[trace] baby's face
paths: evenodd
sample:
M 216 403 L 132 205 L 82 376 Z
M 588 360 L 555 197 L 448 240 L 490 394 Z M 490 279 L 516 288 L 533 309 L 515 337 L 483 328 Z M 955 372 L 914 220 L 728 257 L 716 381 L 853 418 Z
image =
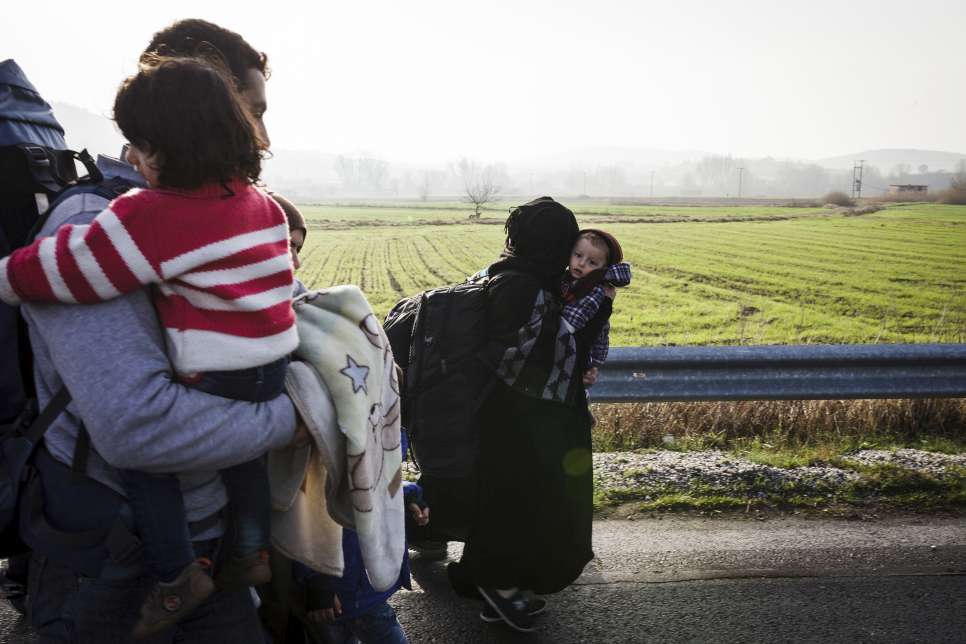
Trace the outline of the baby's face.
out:
M 578 279 L 596 270 L 605 267 L 607 256 L 606 250 L 591 243 L 591 241 L 585 238 L 578 239 L 573 249 L 569 264 L 569 271 L 572 278 Z

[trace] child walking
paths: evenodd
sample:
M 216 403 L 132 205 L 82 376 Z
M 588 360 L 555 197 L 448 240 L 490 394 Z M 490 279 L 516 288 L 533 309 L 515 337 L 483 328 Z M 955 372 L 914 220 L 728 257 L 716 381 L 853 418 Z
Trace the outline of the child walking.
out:
M 260 174 L 263 142 L 227 71 L 218 60 L 151 55 L 143 58 L 138 73 L 123 82 L 115 99 L 114 118 L 130 145 L 127 157 L 150 186 L 118 197 L 88 225 L 62 226 L 53 237 L 41 238 L 0 261 L 0 298 L 9 303 L 30 302 L 95 303 L 151 285 L 153 302 L 166 336 L 168 354 L 178 378 L 188 386 L 224 397 L 255 402 L 270 400 L 282 393 L 287 357 L 298 345 L 291 300 L 294 283 L 288 226 L 281 207 L 254 185 Z M 261 459 L 221 470 L 229 501 L 227 553 L 213 583 L 208 571 L 212 562 L 193 556 L 178 479 L 171 475 L 124 471 L 122 478 L 144 546 L 148 569 L 160 579 L 145 601 L 133 634 L 141 638 L 168 628 L 201 604 L 216 589 L 255 585 L 270 579 L 267 557 L 270 503 L 267 475 Z
M 596 379 L 598 369 L 606 360 L 609 350 L 609 323 L 616 287 L 627 286 L 631 280 L 631 266 L 624 262 L 621 246 L 613 235 L 599 229 L 585 229 L 580 232 L 573 248 L 568 267 L 561 284 L 561 293 L 564 303 L 561 316 L 574 327 L 575 332 L 595 331 L 588 326 L 596 317 L 600 328 L 590 347 L 589 353 L 579 366 L 585 374 L 585 384 L 592 384 Z M 601 311 L 605 312 L 601 317 L 597 317 Z
M 408 555 L 404 555 L 399 577 L 392 587 L 382 592 L 376 591 L 369 582 L 363 563 L 362 554 L 357 533 L 351 529 L 343 528 L 342 544 L 344 568 L 341 578 L 314 571 L 296 562 L 294 569 L 297 579 L 304 583 L 306 591 L 306 615 L 312 628 L 329 644 L 408 644 L 407 636 L 387 600 L 400 588 L 411 589 L 410 573 Z M 430 511 L 423 499 L 420 485 L 406 481 L 403 488 L 407 525 L 425 527 L 430 519 Z M 401 436 L 403 454 L 407 454 L 408 444 L 407 432 L 403 430 Z

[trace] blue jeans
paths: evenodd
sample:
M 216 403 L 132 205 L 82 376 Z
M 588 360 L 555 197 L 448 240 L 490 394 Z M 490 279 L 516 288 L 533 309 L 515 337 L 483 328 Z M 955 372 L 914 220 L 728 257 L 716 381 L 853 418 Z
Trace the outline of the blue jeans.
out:
M 385 601 L 360 616 L 333 624 L 327 624 L 320 627 L 330 644 L 408 644 L 408 640 L 396 617 L 394 610 Z
M 81 577 L 68 568 L 34 552 L 30 565 L 30 596 L 28 614 L 31 625 L 43 644 L 129 644 L 134 641 L 131 633 L 142 603 L 156 581 L 142 569 L 121 571 L 115 568 L 107 570 L 98 578 Z M 173 628 L 147 639 L 137 640 L 140 644 L 264 644 L 265 639 L 249 590 L 217 592 Z M 196 556 L 213 556 L 217 541 L 196 542 Z
M 174 476 L 122 470 L 122 480 L 134 511 L 137 528 L 143 542 L 148 567 L 160 580 L 169 581 L 194 560 L 184 519 L 185 511 L 178 481 Z M 229 501 L 227 541 L 229 554 L 235 557 L 244 557 L 269 546 L 270 494 L 264 459 L 260 458 L 220 471 Z M 287 359 L 283 358 L 270 364 L 243 370 L 202 373 L 197 381 L 185 381 L 186 386 L 221 397 L 252 402 L 265 402 L 283 393 Z

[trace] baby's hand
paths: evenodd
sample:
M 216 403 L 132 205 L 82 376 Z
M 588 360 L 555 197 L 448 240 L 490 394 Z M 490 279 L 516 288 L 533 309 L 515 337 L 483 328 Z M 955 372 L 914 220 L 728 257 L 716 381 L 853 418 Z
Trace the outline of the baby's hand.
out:
M 587 387 L 593 386 L 596 382 L 598 378 L 599 374 L 599 369 L 596 367 L 592 367 L 586 371 L 583 375 L 583 384 Z
M 430 514 L 429 507 L 424 504 L 421 505 L 414 502 L 408 504 L 409 512 L 416 524 L 421 527 L 427 525 L 429 521 L 429 516 Z
M 608 283 L 603 286 L 603 291 L 606 297 L 612 300 L 615 299 L 616 293 L 616 288 Z

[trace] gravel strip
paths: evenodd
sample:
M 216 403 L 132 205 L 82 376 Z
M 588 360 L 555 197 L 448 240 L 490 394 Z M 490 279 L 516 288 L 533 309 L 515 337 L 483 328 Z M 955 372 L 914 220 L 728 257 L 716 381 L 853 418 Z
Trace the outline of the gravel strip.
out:
M 793 468 L 783 468 L 756 463 L 732 453 L 717 451 L 684 452 L 658 451 L 649 453 L 620 452 L 594 454 L 595 485 L 600 489 L 629 489 L 660 492 L 682 491 L 699 486 L 706 492 L 718 491 L 732 493 L 748 489 L 760 495 L 770 492 L 809 495 L 827 493 L 863 477 L 859 472 L 830 465 L 817 465 Z M 966 468 L 966 454 L 949 455 L 910 449 L 901 449 L 896 451 L 864 450 L 848 456 L 846 460 L 865 465 L 889 464 L 942 477 L 948 467 Z
M 756 463 L 732 453 L 717 451 L 685 452 L 659 451 L 651 453 L 600 453 L 594 455 L 595 486 L 599 489 L 628 488 L 661 491 L 687 490 L 697 484 L 709 491 L 733 492 L 746 488 L 753 488 L 757 492 L 784 492 L 813 493 L 825 491 L 858 479 L 860 475 L 855 471 L 827 466 L 813 466 L 787 469 Z
M 613 452 L 593 454 L 594 481 L 596 490 L 631 490 L 646 494 L 661 494 L 699 490 L 704 494 L 720 493 L 733 495 L 747 492 L 751 495 L 763 496 L 769 493 L 812 495 L 828 494 L 843 486 L 861 479 L 863 475 L 854 470 L 825 465 L 790 468 L 783 468 L 757 463 L 732 453 L 713 450 L 681 452 L 664 450 L 652 452 Z M 950 455 L 911 449 L 900 449 L 895 451 L 865 450 L 846 456 L 847 460 L 864 465 L 889 464 L 942 477 L 949 467 L 966 468 L 966 454 Z M 404 463 L 406 479 L 416 480 L 418 473 L 410 463 Z
M 848 456 L 848 460 L 868 465 L 888 464 L 921 471 L 940 476 L 945 473 L 947 467 L 966 468 L 966 454 L 960 454 L 952 455 L 904 448 L 893 451 L 873 450 L 863 450 Z

